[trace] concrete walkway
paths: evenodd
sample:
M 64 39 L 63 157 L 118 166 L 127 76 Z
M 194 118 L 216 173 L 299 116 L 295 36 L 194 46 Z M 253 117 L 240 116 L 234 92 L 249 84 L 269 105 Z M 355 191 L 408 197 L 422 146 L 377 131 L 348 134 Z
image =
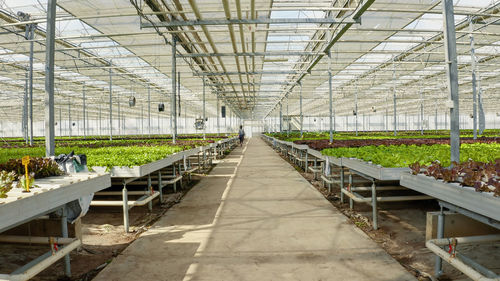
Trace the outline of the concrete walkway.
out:
M 260 139 L 253 137 L 244 149 L 238 148 L 214 168 L 212 172 L 191 190 L 180 203 L 171 209 L 149 230 L 133 243 L 94 279 L 99 281 L 110 280 L 264 280 L 391 280 L 395 281 L 416 280 L 406 270 L 360 230 L 355 227 L 297 172 Z

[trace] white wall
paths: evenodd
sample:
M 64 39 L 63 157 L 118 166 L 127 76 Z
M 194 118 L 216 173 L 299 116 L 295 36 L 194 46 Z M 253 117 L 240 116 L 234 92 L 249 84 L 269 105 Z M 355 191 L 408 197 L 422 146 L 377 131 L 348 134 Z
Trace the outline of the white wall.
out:
M 258 136 L 262 132 L 264 132 L 264 122 L 261 120 L 244 120 L 243 125 L 244 130 L 246 135 L 246 137 Z

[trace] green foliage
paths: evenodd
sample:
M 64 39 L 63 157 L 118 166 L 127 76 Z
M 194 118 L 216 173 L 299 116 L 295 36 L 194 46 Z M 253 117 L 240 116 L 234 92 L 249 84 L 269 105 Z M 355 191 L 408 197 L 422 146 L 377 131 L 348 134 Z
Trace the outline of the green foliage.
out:
M 34 186 L 35 178 L 35 173 L 31 172 L 28 176 L 28 179 L 24 174 L 18 177 L 17 188 L 21 188 L 25 190 L 26 191 L 30 191 L 28 190 L 34 187 L 39 187 L 35 185 Z
M 65 148 L 63 153 L 68 153 L 73 150 L 79 154 L 87 154 L 87 163 L 88 167 L 99 166 L 107 167 L 109 169 L 115 166 L 127 166 L 125 167 L 139 166 L 165 158 L 169 155 L 184 150 L 184 147 L 178 146 L 154 146 L 148 147 L 129 146 L 125 147 L 115 147 L 93 148 L 85 148 L 85 149 L 73 147 Z
M 77 154 L 86 154 L 87 158 L 87 164 L 89 168 L 93 166 L 103 166 L 109 168 L 116 166 L 125 166 L 129 167 L 142 165 L 162 159 L 174 153 L 187 149 L 193 148 L 195 145 L 190 146 L 186 145 L 182 146 L 164 145 L 159 146 L 126 146 L 104 147 L 91 148 L 74 146 L 56 148 L 56 155 L 61 154 L 69 154 L 72 150 Z M 19 159 L 26 155 L 33 157 L 43 157 L 46 150 L 42 147 L 30 147 L 28 148 L 0 148 L 0 163 L 21 163 Z M 19 174 L 24 174 L 18 169 L 10 168 L 8 169 L 18 171 Z M 7 169 L 3 168 L 0 164 L 0 169 Z M 11 159 L 18 159 L 16 160 L 9 160 Z
M 443 180 L 445 182 L 457 182 L 464 186 L 474 187 L 477 192 L 492 192 L 496 197 L 500 196 L 500 159 L 496 159 L 496 162 L 485 163 L 471 160 L 460 163 L 461 164 L 455 163 L 451 166 L 444 166 L 437 162 L 433 162 L 430 166 L 422 166 L 417 163 L 412 164 L 410 167 L 414 175 L 421 173 L 434 178 Z
M 7 197 L 6 193 L 11 190 L 13 186 L 13 185 L 14 180 L 15 182 L 16 176 L 15 172 L 0 171 L 0 198 L 5 198 Z
M 33 174 L 34 178 L 41 178 L 60 175 L 65 174 L 59 168 L 58 164 L 53 160 L 48 158 L 36 157 L 30 157 L 30 161 L 28 165 L 28 171 Z M 21 154 L 20 157 L 16 157 L 11 159 L 0 165 L 0 170 L 8 171 L 8 172 L 12 171 L 21 176 L 25 175 L 25 168 L 20 158 L 29 154 Z
M 417 162 L 421 165 L 429 165 L 434 161 L 438 160 L 443 166 L 448 166 L 451 164 L 450 159 L 450 145 L 436 144 L 438 145 L 425 145 L 417 146 L 415 145 L 367 146 L 352 148 L 329 148 L 322 151 L 323 154 L 335 157 L 356 158 L 386 167 L 407 167 L 412 164 Z M 471 144 L 461 144 L 460 162 L 464 162 L 470 159 L 475 161 L 490 162 L 500 158 L 500 144 L 496 143 L 475 143 Z

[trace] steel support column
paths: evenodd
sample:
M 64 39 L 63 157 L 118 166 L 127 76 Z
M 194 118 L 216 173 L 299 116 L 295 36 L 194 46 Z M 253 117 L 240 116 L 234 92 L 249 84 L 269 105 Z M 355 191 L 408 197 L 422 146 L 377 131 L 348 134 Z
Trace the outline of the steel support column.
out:
M 206 113 L 205 109 L 206 103 L 206 84 L 204 75 L 203 78 L 203 99 L 202 103 L 203 123 L 203 139 L 206 140 Z
M 286 98 L 286 108 L 287 124 L 287 137 L 289 137 L 290 131 L 290 123 L 289 106 L 289 98 L 287 93 Z
M 217 132 L 219 136 L 220 134 L 220 101 L 218 95 L 217 96 Z
M 282 103 L 280 101 L 279 107 L 280 105 L 279 114 L 279 132 L 282 133 L 283 125 L 282 107 Z
M 477 101 L 476 78 L 476 65 L 475 46 L 473 32 L 473 23 L 472 18 L 471 16 L 468 17 L 469 25 L 470 49 L 471 60 L 472 76 L 472 81 L 473 105 L 473 139 L 477 139 Z
M 61 233 L 63 238 L 67 238 L 68 237 L 67 214 L 67 209 L 65 204 L 62 208 L 61 213 Z M 64 262 L 65 274 L 67 277 L 71 277 L 70 257 L 70 255 L 68 254 L 64 256 Z
M 355 116 L 355 135 L 358 136 L 358 92 L 357 87 L 356 85 L 355 94 L 355 112 L 354 110 Z
M 421 88 L 420 90 L 420 118 L 419 122 L 421 134 L 422 135 L 424 134 L 423 123 L 424 115 L 423 92 Z
M 394 136 L 397 136 L 397 104 L 396 93 L 393 93 L 393 114 L 394 132 Z
M 120 100 L 120 93 L 118 93 L 118 104 L 117 102 L 118 108 L 117 114 L 118 116 L 118 135 L 121 135 L 122 123 L 121 107 Z
M 33 51 L 34 45 L 34 40 L 33 42 L 34 37 L 34 33 L 35 25 L 33 24 L 29 24 L 29 34 L 28 38 L 31 40 L 30 43 L 29 69 L 28 75 L 29 87 L 29 122 L 30 132 L 29 141 L 30 145 L 33 145 L 34 136 L 33 119 L 33 63 L 34 49 Z
M 329 88 L 329 143 L 333 143 L 333 86 L 332 82 L 331 61 L 331 51 L 332 50 L 328 49 L 328 68 Z
M 300 138 L 303 138 L 303 110 L 302 105 L 303 107 L 302 90 L 302 83 L 300 83 L 299 93 L 300 95 L 300 105 L 299 103 L 300 109 Z
M 177 89 L 176 93 L 174 97 L 174 114 L 173 112 L 174 118 L 174 132 L 177 137 L 178 133 L 178 121 L 177 117 L 181 115 L 178 114 L 178 110 L 180 110 L 180 106 L 178 109 L 178 105 L 180 105 L 180 93 L 181 83 L 180 85 L 181 73 L 179 72 L 177 72 L 177 79 L 176 84 L 177 82 L 176 89 Z
M 150 137 L 151 135 L 151 106 L 150 91 L 150 87 L 148 84 L 148 101 L 147 99 L 148 103 L 148 133 Z
M 71 138 L 72 134 L 72 129 L 71 112 L 71 101 L 69 101 L 68 106 L 68 125 L 69 135 Z
M 438 221 L 436 237 L 438 239 L 440 239 L 444 237 L 445 217 L 444 213 L 443 208 L 444 207 L 440 206 L 440 212 L 438 216 Z M 442 275 L 442 260 L 439 256 L 435 256 L 435 277 L 438 277 Z
M 174 145 L 176 142 L 176 119 L 175 112 L 176 102 L 175 104 L 176 96 L 176 87 L 177 89 L 176 80 L 177 71 L 176 68 L 176 45 L 177 39 L 173 33 L 172 38 L 172 43 L 171 41 L 172 49 L 172 63 L 171 61 L 172 67 L 171 78 L 172 88 L 171 107 L 172 129 L 172 141 Z
M 85 83 L 84 85 L 83 83 L 82 92 L 83 110 L 83 134 L 84 140 L 86 137 L 86 103 L 85 85 Z
M 113 122 L 112 107 L 112 73 L 111 64 L 110 62 L 109 77 L 109 137 L 111 141 L 112 139 Z
M 141 130 L 140 128 L 141 135 L 144 135 L 144 113 L 143 104 L 141 104 L 141 118 L 140 116 L 141 124 Z
M 54 69 L 55 37 L 56 27 L 55 29 L 56 7 L 56 0 L 48 0 L 47 13 L 46 42 L 46 51 L 45 74 L 45 89 L 46 93 L 45 98 L 45 135 L 46 155 L 47 157 L 55 155 L 55 138 L 54 115 Z
M 98 114 L 99 121 L 98 124 L 99 136 L 103 135 L 102 134 L 102 126 L 101 119 L 102 121 L 101 112 L 101 104 L 99 104 L 99 114 L 98 112 L 99 116 Z
M 26 73 L 25 89 L 24 93 L 23 104 L 23 112 L 22 121 L 23 137 L 27 145 L 29 143 L 28 124 L 28 94 L 29 90 L 28 81 L 28 73 Z
M 449 95 L 452 105 L 450 103 L 450 145 L 451 149 L 450 154 L 452 162 L 460 162 L 460 139 L 459 116 L 459 103 L 458 80 L 457 58 L 456 41 L 456 36 L 453 4 L 453 0 L 443 0 L 443 10 L 445 54 L 446 70 Z
M 393 84 L 393 112 L 394 132 L 394 136 L 397 136 L 397 114 L 396 95 L 396 82 L 395 73 L 395 69 L 394 60 L 393 62 L 393 72 L 392 76 Z
M 388 100 L 386 95 L 385 106 L 385 130 L 387 134 L 388 131 Z
M 186 134 L 188 133 L 187 126 L 187 104 L 185 101 L 184 116 L 184 133 Z

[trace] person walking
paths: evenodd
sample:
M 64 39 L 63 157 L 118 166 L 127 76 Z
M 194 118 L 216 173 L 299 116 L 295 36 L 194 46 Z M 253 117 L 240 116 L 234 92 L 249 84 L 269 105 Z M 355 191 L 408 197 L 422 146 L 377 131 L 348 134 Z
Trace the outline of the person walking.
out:
M 240 142 L 240 146 L 242 146 L 245 134 L 244 130 L 243 129 L 242 125 L 240 125 L 239 134 L 238 132 Z

